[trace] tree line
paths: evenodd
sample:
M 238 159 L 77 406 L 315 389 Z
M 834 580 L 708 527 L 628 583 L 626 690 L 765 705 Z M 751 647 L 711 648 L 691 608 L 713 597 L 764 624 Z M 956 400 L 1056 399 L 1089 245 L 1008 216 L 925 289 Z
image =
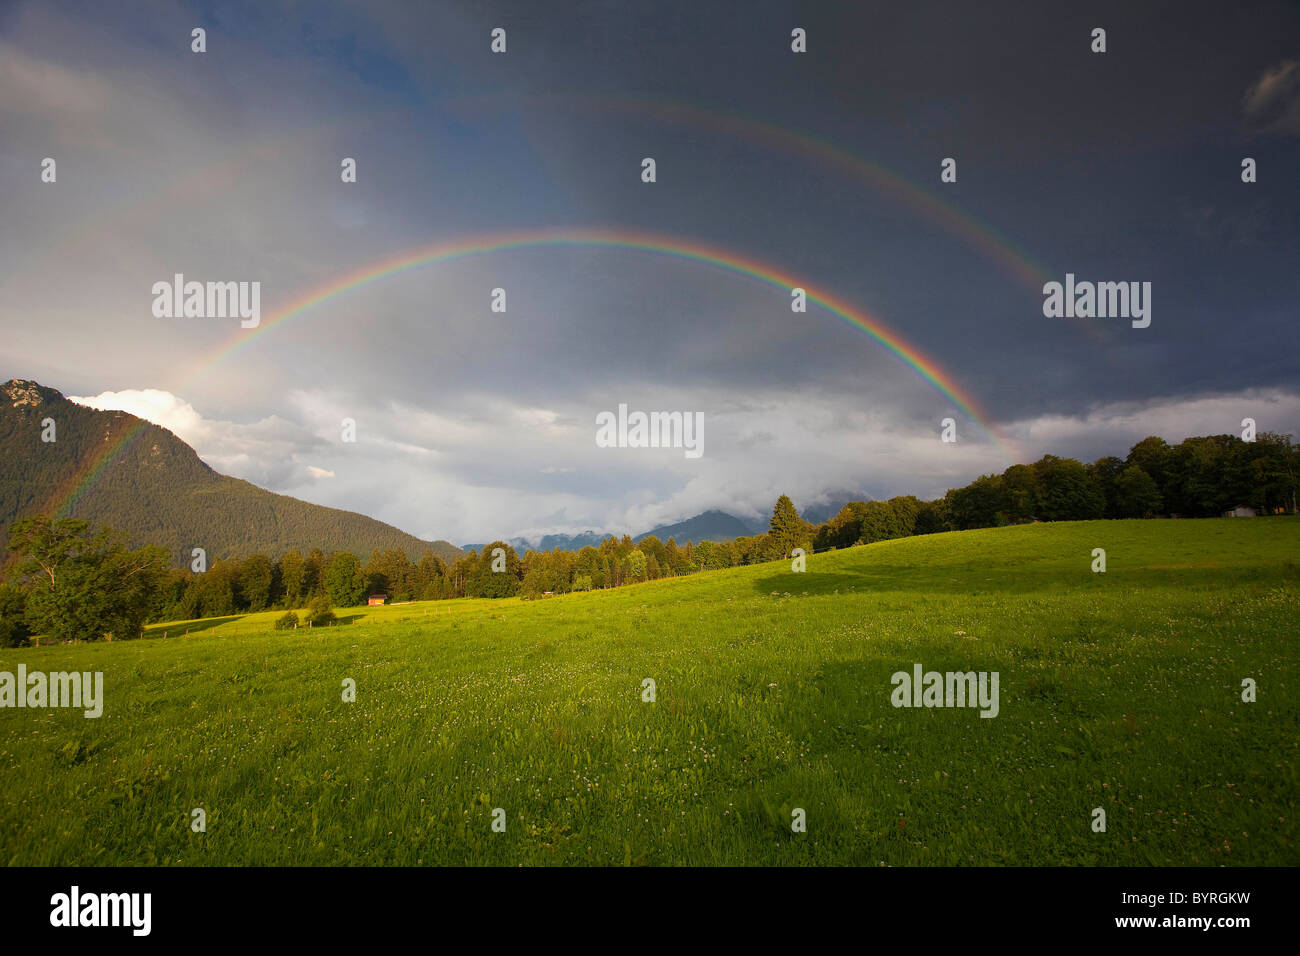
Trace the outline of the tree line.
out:
M 1253 443 L 1228 435 L 1189 438 L 1173 447 L 1159 437 L 1144 438 L 1122 459 L 1108 455 L 1089 464 L 1051 455 L 980 478 L 931 502 L 909 496 L 849 503 L 822 525 L 804 521 L 786 494 L 775 503 L 767 532 L 724 542 L 705 541 L 678 547 L 673 539 L 613 537 L 578 551 L 518 552 L 500 540 L 448 563 L 429 549 L 413 563 L 401 548 L 375 549 L 365 562 L 349 551 L 291 550 L 274 559 L 264 554 L 218 560 L 203 573 L 171 568 L 169 551 L 157 546 L 128 550 L 123 533 L 109 529 L 92 530 L 85 521 L 35 515 L 14 523 L 8 545 L 14 557 L 0 585 L 0 646 L 24 643 L 35 633 L 66 640 L 136 637 L 145 623 L 310 607 L 309 620 L 328 621 L 331 607 L 360 606 L 369 595 L 385 595 L 389 602 L 521 596 L 529 598 L 614 587 L 666 577 L 789 558 L 797 547 L 811 553 L 906 536 L 1027 522 L 1168 516 L 1211 517 L 1245 504 L 1263 514 L 1296 513 L 1300 452 L 1288 436 L 1262 432 Z
M 1262 515 L 1296 513 L 1300 473 L 1300 450 L 1286 434 L 1260 433 L 1253 442 L 1229 435 L 1192 437 L 1172 446 L 1160 437 L 1146 437 L 1132 447 L 1125 459 L 1107 455 L 1089 464 L 1048 454 L 1033 464 L 1015 464 L 1000 474 L 984 475 L 936 500 L 923 502 L 913 496 L 847 504 L 836 516 L 817 528 L 812 539 L 817 550 L 918 534 L 991 527 L 1027 522 L 1168 517 L 1215 517 L 1246 505 Z

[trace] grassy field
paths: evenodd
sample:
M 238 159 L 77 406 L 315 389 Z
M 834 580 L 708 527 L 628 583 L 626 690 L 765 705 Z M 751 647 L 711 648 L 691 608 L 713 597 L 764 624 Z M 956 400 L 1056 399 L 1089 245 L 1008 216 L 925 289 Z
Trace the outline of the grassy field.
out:
M 804 574 L 778 563 L 539 601 L 439 602 L 341 612 L 349 622 L 333 628 L 273 632 L 274 613 L 155 627 L 145 641 L 0 651 L 0 669 L 103 671 L 106 705 L 97 721 L 68 710 L 0 709 L 0 860 L 9 864 L 931 864 L 1212 865 L 1300 863 L 1296 821 L 1300 686 L 1300 521 L 1279 519 L 1041 524 L 907 539 L 812 556 Z M 920 663 L 926 670 L 999 672 L 1000 715 L 986 720 L 974 709 L 895 709 L 890 676 Z M 206 810 L 207 832 L 191 832 L 191 808 Z M 1107 573 L 1090 571 L 1095 547 L 1107 549 Z M 1242 703 L 1242 680 L 1258 681 L 1258 702 Z M 807 832 L 791 832 L 793 809 L 806 811 Z M 1091 830 L 1095 807 L 1107 811 L 1106 833 Z M 642 702 L 642 679 L 656 681 L 657 701 Z M 344 678 L 356 680 L 356 702 L 341 700 Z M 490 828 L 495 807 L 506 810 L 506 832 Z

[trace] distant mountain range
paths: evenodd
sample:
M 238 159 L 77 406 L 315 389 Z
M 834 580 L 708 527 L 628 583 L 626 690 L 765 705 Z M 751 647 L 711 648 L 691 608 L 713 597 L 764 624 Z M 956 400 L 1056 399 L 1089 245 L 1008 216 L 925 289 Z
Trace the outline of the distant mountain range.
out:
M 69 401 L 58 391 L 31 381 L 12 380 L 0 386 L 0 563 L 7 557 L 8 529 L 16 518 L 69 505 L 62 516 L 80 518 L 127 532 L 133 545 L 156 544 L 168 548 L 178 566 L 188 563 L 192 547 L 204 547 L 210 560 L 262 552 L 274 558 L 291 549 L 348 550 L 366 559 L 373 549 L 400 548 L 415 562 L 427 548 L 450 563 L 464 553 L 446 540 L 426 542 L 389 525 L 357 513 L 311 504 L 220 474 L 201 461 L 195 451 L 168 430 L 124 412 L 94 410 Z M 49 420 L 54 422 L 53 442 L 41 440 Z
M 747 521 L 718 510 L 711 510 L 676 524 L 661 526 L 634 536 L 633 540 L 638 541 L 653 535 L 666 542 L 671 536 L 679 546 L 706 540 L 722 542 L 768 530 L 766 522 Z M 518 537 L 503 540 L 521 553 L 527 550 L 546 551 L 555 550 L 576 551 L 588 546 L 597 547 L 605 537 L 622 538 L 625 532 L 605 532 L 585 531 L 575 535 L 550 534 L 537 539 Z M 485 543 L 461 545 L 464 550 L 481 550 Z
M 639 541 L 652 535 L 663 541 L 673 538 L 677 544 L 696 543 L 705 540 L 722 542 L 767 531 L 768 521 L 746 520 L 718 510 L 710 510 L 686 520 L 673 524 L 659 527 L 638 536 L 633 540 Z
M 723 542 L 766 532 L 769 524 L 765 518 L 751 519 L 740 518 L 720 510 L 710 510 L 683 521 L 658 527 L 634 536 L 633 541 L 639 541 L 652 535 L 665 543 L 670 537 L 680 546 L 705 540 Z M 622 533 L 585 531 L 576 535 L 552 534 L 536 539 L 517 537 L 503 540 L 521 553 L 527 550 L 547 551 L 555 549 L 575 551 L 587 546 L 597 547 L 605 537 L 612 536 L 622 538 Z M 815 523 L 821 523 L 838 513 L 849 500 L 865 500 L 861 498 L 846 498 L 840 502 L 811 506 L 803 517 Z M 480 551 L 486 544 L 462 544 L 464 550 Z
M 611 536 L 622 537 L 611 533 L 602 533 L 591 531 L 585 531 L 574 535 L 562 534 L 547 534 L 538 539 L 531 539 L 521 536 L 499 539 L 513 548 L 521 555 L 527 550 L 542 551 L 549 551 L 557 548 L 566 551 L 577 551 L 587 546 L 598 547 L 603 538 Z M 464 552 L 481 551 L 491 542 L 465 543 L 460 546 Z

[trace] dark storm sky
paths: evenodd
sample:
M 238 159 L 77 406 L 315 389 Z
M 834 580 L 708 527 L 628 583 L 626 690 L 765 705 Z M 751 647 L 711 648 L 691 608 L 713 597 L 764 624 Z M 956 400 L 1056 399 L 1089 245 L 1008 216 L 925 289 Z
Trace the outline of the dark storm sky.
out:
M 500 252 L 412 270 L 341 295 L 256 338 L 233 359 L 210 361 L 247 331 L 218 320 L 159 320 L 150 314 L 150 284 L 172 276 L 261 281 L 264 315 L 343 274 L 433 242 L 537 228 L 652 232 L 758 260 L 868 312 L 924 353 L 982 408 L 1015 456 L 1121 454 L 1140 436 L 1235 432 L 1246 415 L 1268 430 L 1296 431 L 1300 198 L 1300 8 L 1293 4 L 703 3 L 137 4 L 127 18 L 98 4 L 18 3 L 0 7 L 0 377 L 31 377 L 106 407 L 125 407 L 174 429 L 216 467 L 290 494 L 375 515 L 418 534 L 456 539 L 590 527 L 637 531 L 709 508 L 759 514 L 784 490 L 806 505 L 829 491 L 933 494 L 1009 463 L 987 433 L 874 340 L 819 311 L 793 316 L 782 291 L 699 264 L 597 247 Z M 704 412 L 707 449 L 699 462 L 669 451 L 594 448 L 594 414 L 619 405 Z M 1152 282 L 1152 324 L 1044 318 L 1042 282 L 1077 278 Z M 939 444 L 938 421 L 958 417 L 960 444 Z M 359 444 L 339 446 L 338 420 L 358 420 Z M 487 311 L 488 289 L 508 289 L 507 315 Z M 340 157 L 358 159 L 358 183 L 339 183 Z M 58 159 L 58 184 L 39 181 L 43 157 Z M 489 52 L 489 31 L 507 29 L 507 54 Z M 791 28 L 807 30 L 808 53 L 790 52 Z M 940 183 L 942 158 L 957 159 L 958 182 Z M 192 27 L 207 29 L 207 53 L 190 52 Z M 658 182 L 640 182 L 642 157 L 656 158 Z M 1258 183 L 1241 182 L 1242 158 L 1258 161 Z M 1107 53 L 1090 52 L 1092 28 L 1107 30 Z

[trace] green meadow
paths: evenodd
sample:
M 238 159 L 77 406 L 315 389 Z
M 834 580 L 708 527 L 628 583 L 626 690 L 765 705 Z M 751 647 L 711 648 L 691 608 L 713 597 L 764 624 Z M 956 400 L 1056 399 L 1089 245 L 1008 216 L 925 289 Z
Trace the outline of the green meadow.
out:
M 1300 520 L 1263 519 L 1047 523 L 901 539 L 811 556 L 803 574 L 780 562 L 543 600 L 466 600 L 340 611 L 338 627 L 274 632 L 275 612 L 151 627 L 145 640 L 0 650 L 0 670 L 103 671 L 104 716 L 59 709 L 0 709 L 0 859 L 9 865 L 434 864 L 549 865 L 1296 865 L 1300 733 Z M 924 670 L 999 672 L 1000 713 L 989 720 L 976 708 L 894 708 L 891 674 Z M 1092 573 L 1093 548 L 1106 549 L 1107 572 Z M 1257 701 L 1243 703 L 1243 679 L 1257 681 Z M 191 829 L 192 809 L 205 810 L 206 832 Z M 804 810 L 807 832 L 791 832 L 794 810 Z M 1093 832 L 1094 808 L 1106 811 L 1106 832 Z M 505 832 L 493 832 L 493 809 L 504 809 Z M 343 701 L 344 679 L 355 680 L 356 702 Z M 655 681 L 655 701 L 643 701 L 644 679 Z

